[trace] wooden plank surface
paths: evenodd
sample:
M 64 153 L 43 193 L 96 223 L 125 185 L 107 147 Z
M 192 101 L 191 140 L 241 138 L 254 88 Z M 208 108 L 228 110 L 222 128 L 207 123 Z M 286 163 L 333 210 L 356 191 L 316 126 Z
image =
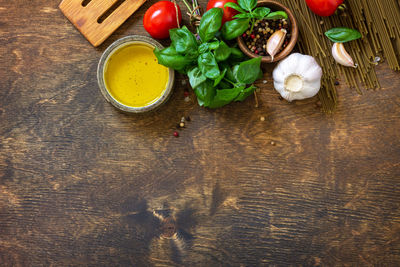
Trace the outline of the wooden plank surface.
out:
M 271 67 L 267 68 L 266 84 L 260 82 L 260 108 L 255 108 L 254 98 L 217 110 L 209 110 L 198 107 L 191 92 L 189 102 L 185 102 L 183 93 L 188 84 L 179 76 L 173 96 L 164 107 L 152 114 L 132 116 L 121 114 L 103 99 L 96 82 L 96 67 L 101 54 L 112 41 L 129 34 L 143 34 L 142 17 L 145 11 L 154 1 L 148 1 L 99 48 L 93 48 L 57 8 L 60 1 L 0 1 L 0 198 L 0 266 L 320 266 L 400 266 L 400 74 L 390 70 L 385 63 L 377 67 L 383 89 L 359 95 L 342 83 L 338 88 L 340 100 L 337 112 L 332 115 L 321 114 L 316 98 L 290 104 L 280 100 L 272 85 Z M 191 120 L 176 139 L 172 134 L 181 116 L 190 116 Z

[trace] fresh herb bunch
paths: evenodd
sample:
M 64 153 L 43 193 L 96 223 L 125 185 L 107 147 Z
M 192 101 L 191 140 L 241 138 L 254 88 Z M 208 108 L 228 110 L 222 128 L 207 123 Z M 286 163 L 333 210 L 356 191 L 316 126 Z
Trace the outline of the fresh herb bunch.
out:
M 154 51 L 159 63 L 167 67 L 171 68 L 188 75 L 190 84 L 196 94 L 199 105 L 211 108 L 218 108 L 228 104 L 234 101 L 242 101 L 252 94 L 256 88 L 253 84 L 257 79 L 262 77 L 262 72 L 260 67 L 261 61 L 261 57 L 245 61 L 245 56 L 238 48 L 229 46 L 220 38 L 221 34 L 219 30 L 221 27 L 223 12 L 222 8 L 212 8 L 203 15 L 198 30 L 199 39 L 185 27 L 170 30 L 171 45 L 161 50 L 157 48 Z
M 256 21 L 259 20 L 264 20 L 287 19 L 288 17 L 287 12 L 281 11 L 271 12 L 270 8 L 264 7 L 257 7 L 257 0 L 238 0 L 238 4 L 230 2 L 226 3 L 223 7 L 229 7 L 236 10 L 240 13 L 234 16 L 235 20 L 229 21 L 225 23 L 222 29 L 222 35 L 226 40 L 230 40 L 236 38 L 242 34 L 250 27 L 250 32 L 252 32 Z

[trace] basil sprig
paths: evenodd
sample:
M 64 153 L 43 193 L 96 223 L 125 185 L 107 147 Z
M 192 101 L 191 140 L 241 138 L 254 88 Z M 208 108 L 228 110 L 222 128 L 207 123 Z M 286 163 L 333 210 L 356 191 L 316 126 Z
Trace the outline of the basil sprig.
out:
M 238 4 L 231 2 L 227 2 L 223 7 L 229 7 L 239 12 L 239 14 L 235 15 L 236 20 L 229 21 L 224 24 L 222 28 L 222 35 L 226 40 L 230 40 L 236 38 L 241 35 L 250 27 L 250 31 L 252 32 L 256 20 L 260 20 L 265 19 L 269 20 L 280 19 L 287 19 L 288 15 L 284 11 L 280 11 L 272 12 L 269 8 L 265 7 L 257 7 L 257 0 L 238 0 Z
M 222 35 L 219 31 L 221 24 L 223 14 L 222 9 L 214 8 L 206 12 L 202 17 L 198 31 L 200 40 L 184 26 L 182 28 L 170 30 L 171 46 L 160 50 L 156 48 L 154 52 L 158 60 L 159 64 L 166 66 L 188 75 L 189 82 L 195 93 L 200 106 L 212 108 L 218 108 L 228 104 L 234 101 L 242 101 L 252 94 L 256 88 L 253 83 L 262 76 L 261 66 L 261 57 L 246 60 L 244 55 L 237 47 L 231 47 L 225 42 L 219 38 L 224 35 L 222 28 Z M 254 2 L 250 2 L 247 6 L 249 8 L 253 6 Z M 244 19 L 247 23 L 247 28 L 249 19 Z M 241 0 L 238 2 L 248 1 L 250 0 Z M 225 35 L 230 35 L 226 31 Z
M 343 43 L 351 41 L 358 39 L 362 37 L 359 31 L 357 30 L 343 27 L 339 27 L 337 28 L 333 28 L 325 32 L 325 34 L 332 42 L 339 43 Z

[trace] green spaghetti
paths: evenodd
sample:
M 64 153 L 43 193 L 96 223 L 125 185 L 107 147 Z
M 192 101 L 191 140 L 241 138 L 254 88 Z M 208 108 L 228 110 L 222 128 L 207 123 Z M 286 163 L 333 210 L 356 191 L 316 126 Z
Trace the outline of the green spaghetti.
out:
M 347 9 L 345 13 L 340 14 L 329 17 L 320 17 L 314 14 L 307 6 L 305 0 L 281 0 L 281 2 L 290 8 L 294 13 L 299 25 L 300 36 L 298 44 L 299 50 L 303 53 L 314 56 L 323 68 L 324 72 L 322 83 L 322 88 L 318 95 L 324 111 L 329 112 L 333 111 L 338 103 L 338 99 L 336 90 L 335 83 L 340 74 L 343 74 L 348 85 L 361 93 L 361 86 L 371 89 L 379 89 L 380 85 L 375 72 L 375 66 L 381 57 L 386 60 L 391 69 L 400 71 L 400 28 L 399 24 L 400 16 L 400 1 L 388 0 L 370 1 L 372 0 L 352 0 L 346 1 Z M 344 44 L 358 66 L 358 69 L 351 68 L 347 68 L 335 63 L 333 57 L 329 55 L 332 47 L 332 42 L 324 36 L 324 32 L 335 27 L 345 27 L 357 29 L 361 32 L 363 38 L 359 40 Z

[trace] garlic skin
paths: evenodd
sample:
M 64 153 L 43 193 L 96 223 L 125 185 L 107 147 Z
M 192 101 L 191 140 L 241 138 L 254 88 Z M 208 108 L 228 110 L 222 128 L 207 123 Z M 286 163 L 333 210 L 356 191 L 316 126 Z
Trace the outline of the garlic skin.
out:
M 271 62 L 273 62 L 274 58 L 274 57 L 280 50 L 284 42 L 287 32 L 285 29 L 282 29 L 277 31 L 271 35 L 267 42 L 266 48 L 267 52 L 271 57 Z
M 344 66 L 349 67 L 357 68 L 358 64 L 354 64 L 354 62 L 352 58 L 347 52 L 344 47 L 343 43 L 334 43 L 333 47 L 332 48 L 332 54 L 336 62 Z
M 300 100 L 313 97 L 319 92 L 321 86 L 322 70 L 316 61 L 312 56 L 305 55 L 298 53 L 294 53 L 280 62 L 274 70 L 273 72 L 274 88 L 280 93 L 282 97 L 290 102 L 294 100 Z

